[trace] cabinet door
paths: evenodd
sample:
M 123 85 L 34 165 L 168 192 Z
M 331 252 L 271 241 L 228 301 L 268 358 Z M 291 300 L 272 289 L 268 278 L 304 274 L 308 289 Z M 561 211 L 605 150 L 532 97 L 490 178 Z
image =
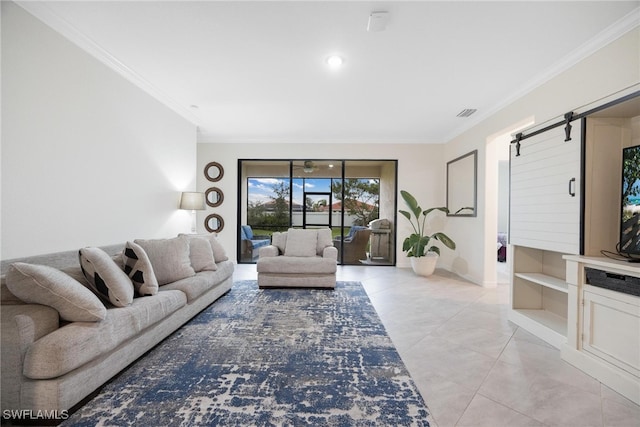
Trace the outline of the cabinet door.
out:
M 605 294 L 612 295 L 616 292 L 593 288 L 593 292 L 584 290 L 584 305 L 582 339 L 582 346 L 584 350 L 630 373 L 636 377 L 640 377 L 640 311 L 639 298 L 620 294 L 621 299 L 604 296 Z
M 580 254 L 580 231 L 581 217 L 580 213 L 581 177 L 580 171 L 581 159 L 581 131 L 579 125 L 574 123 L 570 141 L 565 141 L 564 127 L 561 126 L 522 141 L 520 156 L 516 156 L 515 146 L 511 149 L 510 196 L 510 240 L 512 244 L 570 254 Z

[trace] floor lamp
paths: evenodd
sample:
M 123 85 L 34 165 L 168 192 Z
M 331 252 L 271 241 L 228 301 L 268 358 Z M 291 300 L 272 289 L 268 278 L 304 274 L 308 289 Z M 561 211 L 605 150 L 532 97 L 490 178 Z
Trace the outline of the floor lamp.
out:
M 187 210 L 191 210 L 192 220 L 192 224 L 191 231 L 194 235 L 196 232 L 196 210 L 205 210 L 205 194 L 198 192 L 182 192 L 180 203 L 180 209 Z

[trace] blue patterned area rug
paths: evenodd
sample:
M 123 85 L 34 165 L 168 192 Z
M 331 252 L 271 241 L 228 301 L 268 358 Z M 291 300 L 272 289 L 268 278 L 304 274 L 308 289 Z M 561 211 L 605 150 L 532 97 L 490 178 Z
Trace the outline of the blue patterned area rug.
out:
M 229 425 L 240 426 L 429 426 L 427 409 L 360 282 L 338 282 L 335 290 L 293 289 L 275 289 L 259 290 L 255 281 L 235 282 L 231 291 L 201 313 L 104 387 L 97 396 L 71 416 L 63 425 L 92 426 L 100 425 L 119 426 L 137 424 L 163 426 Z

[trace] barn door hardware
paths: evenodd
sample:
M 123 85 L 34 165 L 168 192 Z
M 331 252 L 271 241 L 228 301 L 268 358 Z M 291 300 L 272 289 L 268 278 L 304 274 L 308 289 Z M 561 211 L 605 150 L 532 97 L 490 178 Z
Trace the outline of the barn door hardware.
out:
M 515 145 L 516 143 L 516 157 L 521 155 L 520 154 L 521 142 L 520 142 L 523 136 L 523 134 L 522 133 L 518 133 L 517 135 L 516 133 Z
M 574 113 L 573 112 L 569 112 L 564 115 L 565 121 L 565 142 L 571 141 L 571 132 L 572 126 L 570 122 L 573 120 Z

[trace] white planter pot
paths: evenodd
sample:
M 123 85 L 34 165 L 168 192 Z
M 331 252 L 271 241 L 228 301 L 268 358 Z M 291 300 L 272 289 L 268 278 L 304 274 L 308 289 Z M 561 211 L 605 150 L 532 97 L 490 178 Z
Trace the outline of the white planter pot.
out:
M 426 256 L 420 257 L 410 257 L 411 266 L 415 274 L 422 276 L 428 276 L 432 275 L 435 269 L 438 257 L 436 253 L 429 252 Z

